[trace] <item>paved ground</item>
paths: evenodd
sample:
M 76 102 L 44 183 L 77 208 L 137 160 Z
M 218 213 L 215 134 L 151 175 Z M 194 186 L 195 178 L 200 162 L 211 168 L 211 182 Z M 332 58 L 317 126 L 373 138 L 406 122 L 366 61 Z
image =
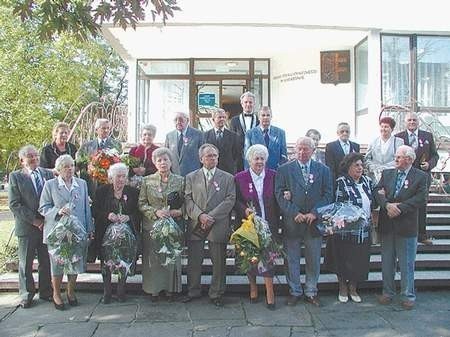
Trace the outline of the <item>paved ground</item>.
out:
M 54 309 L 52 304 L 35 299 L 35 305 L 29 309 L 17 308 L 18 299 L 16 294 L 8 293 L 0 293 L 0 336 L 5 337 L 33 336 L 77 337 L 156 336 L 161 337 L 190 336 L 194 337 L 217 336 L 256 336 L 294 336 L 298 337 L 317 336 L 369 336 L 373 337 L 416 336 L 424 337 L 450 336 L 450 290 L 420 292 L 416 308 L 411 311 L 403 311 L 396 300 L 392 305 L 382 306 L 377 304 L 373 293 L 363 293 L 363 303 L 359 304 L 351 303 L 339 304 L 332 293 L 321 294 L 322 308 L 317 308 L 302 303 L 293 308 L 284 305 L 285 297 L 277 297 L 277 310 L 273 312 L 266 309 L 263 303 L 250 304 L 246 297 L 227 296 L 225 307 L 217 309 L 210 304 L 206 298 L 186 304 L 161 302 L 152 304 L 146 296 L 130 296 L 127 302 L 121 304 L 114 302 L 108 306 L 100 303 L 101 293 L 78 293 L 80 306 L 61 312 Z

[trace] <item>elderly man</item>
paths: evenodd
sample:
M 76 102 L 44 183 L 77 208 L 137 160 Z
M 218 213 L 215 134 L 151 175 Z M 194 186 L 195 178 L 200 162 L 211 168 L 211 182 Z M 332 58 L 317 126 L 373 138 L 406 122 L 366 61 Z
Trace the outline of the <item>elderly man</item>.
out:
M 201 296 L 201 272 L 205 239 L 207 239 L 212 263 L 212 277 L 209 292 L 210 299 L 215 306 L 223 306 L 223 301 L 222 297 L 225 291 L 226 265 L 226 247 L 231 232 L 230 219 L 230 213 L 235 204 L 236 192 L 234 181 L 234 177 L 230 174 L 217 168 L 219 153 L 217 148 L 211 144 L 203 144 L 199 150 L 199 156 L 203 167 L 191 173 L 186 176 L 185 197 L 185 210 L 191 221 L 188 231 L 188 266 L 187 270 L 188 284 L 188 295 L 181 300 L 186 302 Z
M 260 122 L 259 126 L 253 128 L 246 133 L 245 138 L 245 143 L 244 154 L 251 145 L 258 144 L 265 145 L 268 150 L 269 154 L 267 163 L 267 167 L 272 169 L 277 170 L 279 166 L 287 161 L 287 151 L 285 131 L 272 125 L 271 126 L 272 114 L 271 108 L 267 106 L 263 106 L 259 112 L 259 120 Z M 249 164 L 246 160 L 244 163 L 245 168 L 249 168 Z
M 240 114 L 232 118 L 230 124 L 230 129 L 236 133 L 239 137 L 241 154 L 238 160 L 238 164 L 237 171 L 242 171 L 244 168 L 244 154 L 245 136 L 248 131 L 253 128 L 259 125 L 259 119 L 254 115 L 253 111 L 255 103 L 255 95 L 252 93 L 247 91 L 241 95 L 240 100 L 243 112 Z
M 429 132 L 418 129 L 419 123 L 417 114 L 413 112 L 406 114 L 405 118 L 406 130 L 405 130 L 395 135 L 403 139 L 405 145 L 409 145 L 415 150 L 416 158 L 412 166 L 427 173 L 427 192 L 431 184 L 431 171 L 436 165 L 439 159 L 439 156 L 435 144 L 433 135 Z M 426 245 L 432 245 L 432 240 L 427 236 L 426 227 L 426 204 L 419 209 L 419 220 L 418 241 Z
M 313 139 L 306 137 L 300 137 L 296 143 L 295 151 L 297 159 L 280 166 L 276 174 L 275 187 L 276 198 L 283 216 L 284 230 L 283 234 L 285 247 L 287 253 L 288 269 L 287 277 L 290 293 L 287 301 L 287 305 L 295 305 L 304 293 L 307 302 L 317 306 L 321 305 L 317 295 L 317 284 L 320 272 L 321 243 L 322 239 L 315 226 L 318 218 L 316 209 L 332 202 L 332 185 L 329 167 L 310 159 L 315 148 Z M 305 288 L 303 291 L 300 279 L 301 242 L 305 244 L 306 276 Z
M 96 120 L 95 125 L 94 125 L 97 138 L 92 140 L 88 141 L 82 145 L 76 155 L 77 166 L 81 171 L 80 177 L 86 181 L 88 186 L 89 195 L 93 200 L 97 186 L 96 182 L 91 179 L 87 173 L 87 167 L 79 164 L 79 163 L 84 161 L 83 159 L 87 157 L 88 158 L 100 150 L 115 149 L 120 153 L 122 153 L 122 146 L 120 142 L 110 136 L 111 130 L 111 125 L 108 119 L 100 118 Z
M 204 134 L 204 143 L 209 143 L 215 145 L 218 149 L 220 154 L 218 164 L 218 168 L 233 175 L 237 172 L 237 164 L 240 154 L 239 139 L 237 134 L 225 128 L 225 124 L 227 117 L 225 110 L 221 109 L 217 109 L 212 114 L 212 118 L 214 127 L 206 132 Z
M 165 146 L 171 150 L 173 156 L 172 165 L 172 171 L 178 175 L 185 176 L 189 173 L 194 171 L 201 167 L 201 165 L 198 159 L 198 150 L 203 143 L 203 136 L 202 132 L 189 126 L 189 115 L 183 112 L 179 112 L 175 114 L 174 122 L 176 130 L 171 131 L 166 135 Z
M 15 221 L 15 233 L 18 238 L 19 272 L 19 294 L 21 298 L 20 306 L 24 308 L 29 308 L 32 304 L 33 298 L 36 291 L 32 271 L 33 261 L 36 254 L 37 254 L 39 265 L 39 297 L 44 300 L 48 301 L 52 301 L 52 293 L 50 273 L 50 265 L 47 247 L 43 242 L 43 230 L 44 218 L 38 212 L 40 197 L 45 181 L 53 178 L 52 171 L 39 167 L 39 155 L 36 148 L 31 145 L 27 145 L 19 150 L 19 157 L 22 165 L 22 169 L 12 172 L 9 177 L 9 187 L 8 191 L 9 207 L 14 215 Z
M 427 174 L 411 166 L 416 158 L 414 149 L 403 144 L 397 150 L 395 156 L 395 169 L 387 169 L 383 171 L 379 182 L 375 189 L 375 197 L 380 206 L 379 223 L 381 235 L 383 293 L 377 300 L 382 304 L 389 304 L 396 292 L 394 279 L 397 259 L 399 264 L 401 276 L 401 285 L 402 307 L 408 310 L 413 308 L 416 298 L 414 284 L 414 270 L 418 231 L 418 209 L 426 204 L 427 188 Z
M 308 129 L 305 135 L 306 137 L 310 137 L 314 141 L 315 145 L 315 151 L 312 157 L 312 159 L 319 162 L 323 164 L 325 164 L 325 153 L 324 151 L 319 149 L 318 146 L 321 139 L 321 135 L 319 131 L 316 129 Z
M 350 126 L 347 122 L 342 122 L 337 125 L 337 130 L 338 140 L 326 144 L 325 155 L 325 164 L 330 168 L 333 181 L 334 191 L 336 188 L 336 179 L 342 175 L 339 169 L 340 164 L 344 156 L 352 152 L 360 152 L 360 145 L 356 143 L 349 140 L 350 134 Z

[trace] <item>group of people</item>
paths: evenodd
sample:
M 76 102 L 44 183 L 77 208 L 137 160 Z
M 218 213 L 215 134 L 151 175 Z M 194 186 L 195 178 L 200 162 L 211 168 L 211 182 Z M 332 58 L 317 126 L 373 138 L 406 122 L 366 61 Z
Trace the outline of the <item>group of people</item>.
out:
M 106 264 L 102 249 L 103 238 L 109 226 L 116 223 L 126 223 L 142 246 L 142 288 L 156 302 L 164 294 L 168 301 L 178 300 L 188 302 L 201 296 L 201 277 L 206 239 L 213 268 L 208 295 L 214 306 L 222 306 L 226 283 L 226 252 L 232 230 L 231 213 L 235 214 L 238 223 L 253 213 L 267 221 L 274 238 L 283 244 L 287 268 L 286 277 L 289 288 L 288 305 L 294 305 L 303 297 L 306 302 L 319 306 L 318 285 L 323 237 L 316 224 L 321 221 L 318 209 L 334 202 L 348 202 L 362 209 L 369 220 L 375 208 L 380 208 L 377 224 L 381 238 L 383 290 L 378 302 L 385 304 L 390 303 L 396 293 L 394 279 L 397 258 L 400 266 L 402 306 L 410 310 L 415 304 L 414 267 L 417 242 L 431 243 L 425 232 L 426 201 L 430 179 L 430 170 L 436 165 L 438 158 L 432 134 L 418 129 L 418 115 L 409 112 L 406 117 L 407 130 L 394 136 L 395 121 L 388 117 L 380 118 L 380 136 L 370 145 L 366 155 L 362 155 L 358 144 L 349 140 L 350 126 L 346 123 L 339 123 L 337 130 L 338 139 L 326 145 L 325 152 L 317 149 L 321 134 L 313 128 L 296 141 L 293 160 L 288 160 L 285 131 L 271 124 L 272 110 L 264 105 L 256 116 L 254 112 L 255 95 L 248 91 L 241 96 L 242 113 L 232 118 L 228 128 L 226 112 L 219 108 L 212 114 L 213 128 L 205 133 L 189 126 L 189 115 L 181 112 L 174 114 L 175 130 L 167 134 L 163 148 L 153 143 L 157 128 L 151 125 L 142 127 L 140 144 L 128 152 L 139 160 L 139 166 L 130 168 L 123 163 L 114 164 L 108 169 L 109 184 L 98 184 L 90 176 L 76 177 L 77 159 L 94 154 L 99 150 L 114 148 L 121 153 L 121 144 L 110 137 L 111 127 L 107 119 L 98 119 L 95 124 L 97 138 L 82 145 L 79 150 L 68 141 L 69 125 L 57 122 L 53 131 L 53 142 L 42 150 L 40 157 L 35 146 L 26 145 L 18 153 L 23 168 L 9 175 L 9 205 L 15 217 L 19 248 L 19 291 L 22 308 L 30 307 L 36 292 L 32 272 L 32 265 L 36 252 L 39 260 L 39 295 L 41 299 L 52 301 L 56 309 L 62 310 L 66 307 L 60 292 L 63 270 L 49 251 L 53 242 L 47 242 L 48 235 L 63 216 L 75 216 L 83 226 L 95 255 L 100 258 L 104 285 L 103 303 L 108 304 L 112 299 L 111 271 Z M 348 234 L 336 234 L 326 239 L 325 268 L 337 275 L 339 286 L 338 300 L 360 302 L 358 283 L 368 279 L 371 230 L 366 228 L 358 237 Z M 158 257 L 157 244 L 151 234 L 157 220 L 172 218 L 185 233 L 182 245 L 187 245 L 187 294 L 178 297 L 182 290 L 180 256 L 171 264 L 162 264 Z M 263 269 L 253 268 L 248 273 L 251 304 L 258 301 L 257 275 L 264 277 L 267 309 L 275 310 L 275 297 L 273 289 L 274 265 Z M 86 270 L 87 243 L 85 253 L 77 263 L 76 273 L 69 274 L 66 295 L 69 306 L 79 305 L 75 293 L 77 274 Z M 117 301 L 124 301 L 127 273 L 120 273 L 117 287 Z M 302 243 L 305 248 L 305 285 L 300 282 Z M 143 177 L 139 189 L 127 185 L 128 179 L 134 176 Z

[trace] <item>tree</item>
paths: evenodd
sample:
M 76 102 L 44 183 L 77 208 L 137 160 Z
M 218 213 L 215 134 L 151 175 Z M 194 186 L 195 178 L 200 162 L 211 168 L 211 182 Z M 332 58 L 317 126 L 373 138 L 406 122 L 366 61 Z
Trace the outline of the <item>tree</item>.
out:
M 51 130 L 55 121 L 62 120 L 69 110 L 79 111 L 90 102 L 99 100 L 110 96 L 124 102 L 126 97 L 125 82 L 126 65 L 107 43 L 100 38 L 89 38 L 85 41 L 81 41 L 66 33 L 47 41 L 39 40 L 39 28 L 30 21 L 21 23 L 20 19 L 11 15 L 11 6 L 2 2 L 0 6 L 0 167 L 3 167 L 10 153 L 17 150 L 26 143 L 32 143 L 39 147 L 51 140 Z
M 165 23 L 169 16 L 173 17 L 175 11 L 180 10 L 176 0 L 113 0 L 109 1 L 103 0 L 96 1 L 78 0 L 15 0 L 14 14 L 19 16 L 23 22 L 33 22 L 38 28 L 40 38 L 44 40 L 53 38 L 56 34 L 67 33 L 72 34 L 81 40 L 85 40 L 90 36 L 98 37 L 102 22 L 110 22 L 125 29 L 130 26 L 135 29 L 138 22 L 145 19 L 145 8 L 151 4 L 154 8 L 150 11 L 154 22 L 157 16 Z

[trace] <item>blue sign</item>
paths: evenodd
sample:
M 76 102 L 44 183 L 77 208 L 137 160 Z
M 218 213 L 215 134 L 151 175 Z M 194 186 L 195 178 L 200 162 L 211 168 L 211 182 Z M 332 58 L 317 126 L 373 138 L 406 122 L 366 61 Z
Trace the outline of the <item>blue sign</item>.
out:
M 216 102 L 215 98 L 215 94 L 211 93 L 199 93 L 198 96 L 198 104 L 199 106 L 203 106 L 214 107 Z

